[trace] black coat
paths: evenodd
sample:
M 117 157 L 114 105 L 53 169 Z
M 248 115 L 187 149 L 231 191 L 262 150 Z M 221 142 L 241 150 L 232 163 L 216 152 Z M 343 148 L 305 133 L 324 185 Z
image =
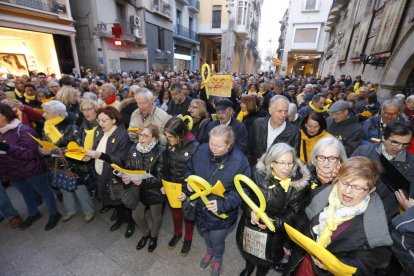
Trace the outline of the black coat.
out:
M 206 134 L 208 130 L 207 129 L 210 119 L 207 119 L 207 118 L 194 123 L 191 132 L 195 137 L 198 142 L 201 142 L 203 138 Z
M 347 119 L 338 123 L 334 121 L 333 117 L 328 117 L 326 121 L 327 121 L 327 131 L 342 142 L 345 148 L 347 156 L 350 156 L 354 150 L 358 147 L 362 140 L 364 136 L 358 116 L 352 115 Z
M 157 144 L 151 151 L 147 153 L 143 153 L 139 152 L 136 148 L 136 144 L 131 146 L 127 156 L 125 163 L 125 168 L 133 170 L 144 170 L 150 173 L 154 176 L 148 179 L 143 180 L 142 183 L 138 186 L 136 188 L 140 189 L 140 198 L 141 202 L 145 205 L 150 205 L 159 204 L 164 202 L 165 197 L 160 190 L 162 186 L 161 180 L 162 178 L 162 173 L 166 164 L 165 165 L 164 154 L 165 148 Z
M 251 210 L 245 203 L 243 206 L 243 215 L 240 220 L 237 230 L 236 237 L 237 244 L 244 258 L 257 266 L 264 267 L 268 267 L 279 262 L 284 255 L 283 246 L 288 247 L 288 239 L 284 229 L 284 222 L 294 225 L 303 218 L 303 214 L 309 198 L 310 185 L 309 184 L 309 173 L 305 165 L 301 164 L 289 187 L 287 192 L 284 191 L 278 180 L 272 177 L 267 179 L 265 176 L 265 169 L 263 161 L 259 161 L 258 165 L 258 169 L 253 172 L 253 180 L 259 187 L 263 194 L 266 201 L 266 208 L 265 212 L 270 218 L 274 220 L 274 224 L 276 231 L 272 233 L 269 229 L 259 230 L 258 225 L 251 225 Z M 265 232 L 268 236 L 266 246 L 266 261 L 250 254 L 244 251 L 243 246 L 243 234 L 245 227 L 258 231 Z M 258 206 L 258 199 L 254 196 L 252 199 Z
M 235 147 L 236 147 L 244 153 L 246 153 L 248 144 L 248 133 L 245 125 L 236 119 L 232 117 L 229 125 L 232 129 L 234 133 L 235 141 Z M 207 129 L 204 136 L 202 140 L 202 143 L 208 143 L 209 139 L 209 132 L 215 127 L 219 125 L 220 125 L 220 120 L 215 120 L 217 121 L 213 121 L 208 124 Z

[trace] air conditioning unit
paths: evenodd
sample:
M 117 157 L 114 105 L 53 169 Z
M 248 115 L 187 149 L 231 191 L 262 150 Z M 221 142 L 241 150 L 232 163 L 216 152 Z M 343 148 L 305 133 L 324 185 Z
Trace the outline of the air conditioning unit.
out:
M 141 29 L 137 28 L 134 30 L 134 36 L 137 38 L 142 38 Z
M 139 16 L 131 15 L 130 18 L 131 25 L 137 27 L 141 27 L 141 18 Z

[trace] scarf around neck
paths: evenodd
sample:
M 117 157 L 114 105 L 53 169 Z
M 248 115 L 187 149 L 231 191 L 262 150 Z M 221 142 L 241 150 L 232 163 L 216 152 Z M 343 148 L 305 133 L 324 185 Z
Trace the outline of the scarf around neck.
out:
M 315 166 L 316 171 L 317 175 L 317 176 L 320 180 L 322 184 L 327 184 L 331 183 L 334 178 L 335 178 L 338 173 L 340 168 L 339 163 L 338 163 L 336 167 L 334 169 L 330 174 L 326 174 L 319 169 L 318 166 Z
M 277 176 L 274 174 L 273 173 L 273 177 L 278 180 L 281 186 L 287 194 L 287 190 L 288 191 L 291 181 L 291 178 L 282 179 Z
M 343 206 L 340 200 L 337 192 L 338 186 L 335 184 L 329 196 L 328 205 L 324 209 L 319 215 L 319 224 L 313 227 L 312 229 L 315 234 L 317 234 L 317 243 L 326 248 L 331 242 L 331 237 L 333 232 L 336 231 L 338 226 L 344 222 L 350 220 L 356 216 L 364 213 L 368 206 L 370 198 L 369 193 L 358 205 L 350 207 Z
M 240 111 L 239 114 L 238 114 L 236 119 L 241 122 L 243 121 L 244 117 L 248 115 L 249 114 L 248 111 Z
M 23 95 L 25 99 L 26 104 L 27 103 L 31 103 L 30 102 L 35 100 L 35 95 L 31 96 L 26 93 L 23 94 Z
M 152 142 L 145 146 L 141 145 L 141 143 L 137 143 L 136 150 L 137 148 L 138 152 L 143 153 L 148 153 L 157 145 L 158 141 L 156 140 Z
M 85 150 L 89 150 L 92 149 L 94 141 L 94 135 L 96 130 L 98 126 L 96 126 L 91 129 L 86 129 L 85 127 L 84 131 L 85 133 L 84 146 L 83 146 Z
M 51 143 L 55 143 L 59 141 L 63 135 L 62 134 L 55 126 L 62 122 L 65 118 L 66 117 L 60 116 L 52 119 L 46 120 L 44 124 L 44 132 L 48 138 L 53 142 Z

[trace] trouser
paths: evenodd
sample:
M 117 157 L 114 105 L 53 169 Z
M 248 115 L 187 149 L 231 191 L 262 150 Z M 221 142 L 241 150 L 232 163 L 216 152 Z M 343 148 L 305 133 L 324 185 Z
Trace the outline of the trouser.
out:
M 256 276 L 266 276 L 270 269 L 270 267 L 263 267 L 257 266 Z M 252 263 L 246 260 L 246 269 L 251 272 L 253 272 L 255 265 Z
M 153 238 L 158 237 L 162 222 L 162 204 L 149 205 L 150 213 L 152 221 L 152 225 L 150 229 L 149 225 L 145 217 L 146 204 L 145 206 L 142 202 L 139 202 L 138 206 L 132 211 L 132 215 L 142 234 L 145 237 L 149 235 Z
M 39 175 L 26 178 L 22 180 L 14 181 L 11 182 L 19 191 L 22 195 L 28 209 L 29 216 L 33 216 L 38 214 L 37 206 L 36 201 L 36 193 L 41 196 L 42 200 L 46 205 L 50 216 L 58 214 L 58 210 L 56 204 L 53 192 L 48 185 L 47 175 L 48 174 L 44 173 Z
M 171 208 L 171 210 L 174 226 L 174 235 L 177 236 L 182 236 L 183 219 L 182 209 L 180 208 Z M 184 240 L 188 241 L 192 240 L 192 237 L 194 229 L 194 222 L 189 220 L 184 219 L 185 231 L 185 235 Z
M 18 211 L 14 208 L 5 190 L 1 184 L 1 181 L 0 184 L 0 211 L 1 215 L 7 219 L 10 219 L 19 215 Z
M 117 213 L 117 222 L 125 222 L 129 225 L 134 225 L 135 227 L 135 222 L 133 218 L 132 217 L 132 210 L 126 207 L 122 204 L 114 207 Z
M 225 239 L 230 229 L 228 228 L 229 229 L 216 230 L 205 232 L 203 233 L 205 243 L 207 248 L 207 252 L 208 254 L 212 254 L 215 260 L 221 263 L 224 254 L 225 248 Z
M 95 207 L 93 202 L 85 185 L 78 185 L 76 190 L 72 192 L 71 192 L 61 189 L 60 190 L 62 193 L 63 197 L 63 201 L 65 208 L 66 212 L 68 215 L 72 215 L 76 214 L 77 210 L 76 198 L 77 198 L 80 204 L 82 211 L 85 216 L 90 216 L 95 214 Z

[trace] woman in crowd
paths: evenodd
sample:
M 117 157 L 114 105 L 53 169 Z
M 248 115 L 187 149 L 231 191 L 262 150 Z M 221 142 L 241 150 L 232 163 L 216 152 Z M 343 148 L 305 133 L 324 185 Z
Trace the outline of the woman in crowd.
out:
M 58 91 L 56 96 L 55 99 L 61 102 L 65 105 L 70 116 L 76 118 L 76 122 L 78 126 L 80 123 L 79 117 L 80 111 L 80 104 L 79 106 L 81 93 L 76 89 L 72 87 L 66 86 L 64 86 Z
M 160 91 L 158 98 L 160 103 L 160 106 L 159 106 L 162 110 L 167 111 L 168 107 L 168 105 L 171 99 L 171 95 L 168 89 L 163 89 L 165 90 Z
M 193 120 L 193 126 L 191 130 L 191 132 L 195 137 L 197 141 L 201 141 L 202 137 L 205 135 L 206 127 L 210 121 L 208 112 L 207 111 L 205 102 L 199 99 L 193 99 L 190 104 L 189 107 L 188 111 Z
M 388 265 L 391 254 L 390 248 L 392 241 L 389 233 L 388 226 L 382 201 L 375 192 L 375 185 L 379 175 L 379 163 L 368 158 L 359 156 L 350 158 L 342 164 L 339 172 L 332 185 L 327 185 L 317 190 L 305 212 L 308 220 L 303 231 L 306 235 L 328 250 L 344 264 L 357 268 L 356 275 L 378 275 L 377 270 L 382 269 Z M 293 249 L 291 258 L 284 274 L 289 275 L 329 275 L 322 261 L 298 248 Z
M 24 86 L 24 95 L 23 93 L 24 99 L 23 104 L 29 105 L 31 107 L 36 109 L 40 109 L 41 107 L 41 102 L 37 101 L 36 98 L 36 86 L 31 83 L 26 83 Z
M 248 95 L 241 98 L 240 103 L 241 110 L 237 116 L 237 120 L 241 122 L 243 122 L 247 129 L 249 137 L 250 137 L 250 135 L 254 120 L 259 117 L 259 113 L 260 107 L 261 106 L 259 97 L 255 95 Z
M 133 217 L 140 229 L 142 236 L 136 248 L 138 250 L 144 248 L 149 238 L 149 244 L 148 251 L 153 252 L 157 246 L 157 241 L 162 221 L 162 207 L 165 197 L 161 192 L 161 174 L 164 169 L 165 164 L 164 159 L 164 152 L 165 148 L 160 145 L 159 140 L 159 129 L 157 125 L 147 124 L 139 133 L 139 142 L 131 146 L 126 158 L 126 162 L 125 168 L 132 170 L 143 170 L 150 173 L 154 176 L 146 180 L 132 179 L 126 176 L 122 178 L 123 183 L 133 185 L 127 189 L 139 189 L 140 193 L 140 200 L 137 207 L 133 211 Z M 152 223 L 150 228 L 145 217 L 145 209 L 149 206 Z
M 15 84 L 14 95 L 15 93 L 15 98 L 21 102 L 24 103 L 24 90 L 25 82 L 23 78 L 20 77 L 16 79 Z
M 114 107 L 108 106 L 97 111 L 98 117 L 99 128 L 96 128 L 93 148 L 87 151 L 84 161 L 89 161 L 92 157 L 95 161 L 95 170 L 97 174 L 97 187 L 98 197 L 101 201 L 103 206 L 100 212 L 104 213 L 108 211 L 110 207 L 115 207 L 117 215 L 117 220 L 110 228 L 111 231 L 115 231 L 120 228 L 123 222 L 127 222 L 128 226 L 124 237 L 129 238 L 133 233 L 135 228 L 135 224 L 132 218 L 131 210 L 122 205 L 121 200 L 112 200 L 109 191 L 107 187 L 113 179 L 112 174 L 113 170 L 110 164 L 114 163 L 122 167 L 127 153 L 131 144 L 127 131 L 122 123 L 122 119 L 118 110 Z
M 333 180 L 337 175 L 341 165 L 347 158 L 344 146 L 337 138 L 333 137 L 325 137 L 318 141 L 319 142 L 315 145 L 311 154 L 311 164 L 308 164 L 308 168 L 311 174 L 311 185 L 312 189 L 327 184 L 331 184 Z
M 68 113 L 64 104 L 55 100 L 42 104 L 43 110 L 43 115 L 46 120 L 43 131 L 43 136 L 44 140 L 50 141 L 61 149 L 61 152 L 64 152 L 69 142 L 73 141 L 79 144 L 80 133 L 73 120 L 69 118 Z M 94 205 L 91 199 L 88 191 L 82 180 L 86 170 L 82 169 L 82 162 L 67 158 L 67 160 L 72 171 L 80 176 L 78 180 L 78 185 L 76 191 L 70 192 L 60 188 L 60 191 L 63 196 L 63 201 L 65 208 L 66 214 L 62 217 L 62 221 L 69 221 L 77 212 L 76 203 L 76 199 L 79 201 L 84 217 L 85 222 L 89 222 L 93 219 L 95 211 Z M 61 154 L 58 151 L 46 148 L 42 148 L 41 153 L 53 159 Z M 50 166 L 53 166 L 54 161 L 50 161 Z
M 164 132 L 168 142 L 166 152 L 165 161 L 167 165 L 162 175 L 165 180 L 177 183 L 184 183 L 186 166 L 187 161 L 189 160 L 196 150 L 199 144 L 197 141 L 188 138 L 189 131 L 187 125 L 179 118 L 173 117 L 164 125 Z M 171 212 L 174 225 L 174 235 L 168 245 L 170 249 L 174 248 L 182 237 L 183 219 L 182 208 L 171 208 Z M 185 234 L 184 241 L 181 251 L 181 256 L 186 256 L 189 252 L 191 248 L 192 238 L 194 227 L 194 222 L 186 219 L 184 219 Z M 184 200 L 186 196 L 183 191 L 179 198 L 180 202 Z
M 327 132 L 327 124 L 325 119 L 323 115 L 319 113 L 313 111 L 308 113 L 302 121 L 300 131 L 300 160 L 305 163 L 309 163 L 311 158 L 310 157 L 313 148 L 318 141 L 323 138 L 332 135 Z
M 36 221 L 42 217 L 37 208 L 37 200 L 39 195 L 47 207 L 50 216 L 48 222 L 45 227 L 45 230 L 50 230 L 54 228 L 60 220 L 61 216 L 58 212 L 54 196 L 48 185 L 46 169 L 44 161 L 39 151 L 37 142 L 32 139 L 30 135 L 37 137 L 35 131 L 30 127 L 21 123 L 17 118 L 16 113 L 6 104 L 0 103 L 0 174 L 3 181 L 10 181 L 19 191 L 22 195 L 27 207 L 29 216 L 20 226 L 21 229 L 26 229 Z
M 242 174 L 250 177 L 250 167 L 246 156 L 238 149 L 234 147 L 234 142 L 235 138 L 231 127 L 220 125 L 211 130 L 209 136 L 209 143 L 201 145 L 188 163 L 188 170 L 187 175 L 196 175 L 201 177 L 208 181 L 212 186 L 220 181 L 225 189 L 224 198 L 217 195 L 211 194 L 208 197 L 209 202 L 205 205 L 199 197 L 196 203 L 196 215 L 195 219 L 198 229 L 203 235 L 206 246 L 206 252 L 200 263 L 200 269 L 205 270 L 212 264 L 211 276 L 216 276 L 220 275 L 225 247 L 225 240 L 232 227 L 236 223 L 238 216 L 238 209 L 242 201 L 234 185 L 234 177 L 238 174 Z M 225 214 L 229 217 L 225 219 L 216 216 L 213 212 L 220 214 Z M 188 185 L 188 190 L 192 191 Z
M 296 157 L 295 150 L 290 146 L 284 143 L 280 143 L 272 146 L 259 160 L 252 174 L 254 183 L 255 182 L 263 194 L 267 204 L 265 212 L 273 222 L 276 230 L 274 233 L 268 230 L 266 225 L 261 222 L 255 213 L 249 207 L 244 205 L 244 212 L 237 229 L 236 238 L 238 246 L 246 262 L 246 267 L 240 275 L 251 275 L 257 266 L 256 275 L 266 275 L 271 267 L 277 266 L 282 267 L 279 263 L 288 251 L 287 244 L 287 238 L 284 228 L 284 223 L 292 224 L 301 217 L 308 201 L 310 188 L 309 181 L 310 177 L 309 172 L 304 164 Z M 246 229 L 253 231 L 259 231 L 267 234 L 267 240 L 264 259 L 250 253 L 254 251 L 244 248 L 243 243 Z

